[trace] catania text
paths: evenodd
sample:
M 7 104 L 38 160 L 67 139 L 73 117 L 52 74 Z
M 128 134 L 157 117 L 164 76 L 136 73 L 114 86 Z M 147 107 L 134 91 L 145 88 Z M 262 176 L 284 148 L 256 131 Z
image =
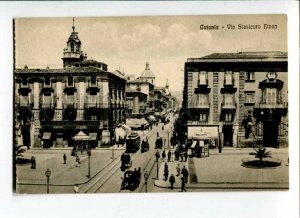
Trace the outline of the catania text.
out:
M 220 27 L 223 29 L 225 28 L 229 30 L 236 30 L 234 29 L 243 30 L 249 30 L 254 29 L 252 30 L 258 29 L 256 30 L 263 29 L 277 29 L 278 27 L 277 25 L 271 24 L 256 25 L 252 24 L 240 24 L 236 25 L 232 24 L 228 24 L 225 26 Z M 201 24 L 200 26 L 200 30 L 218 30 L 220 29 L 218 25 L 207 25 Z

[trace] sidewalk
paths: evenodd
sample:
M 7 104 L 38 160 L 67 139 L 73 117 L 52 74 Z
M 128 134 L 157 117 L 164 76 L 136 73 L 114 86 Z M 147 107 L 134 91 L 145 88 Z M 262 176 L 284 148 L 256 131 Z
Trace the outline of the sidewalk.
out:
M 125 146 L 121 147 L 116 144 L 115 145 L 107 148 L 100 148 L 92 149 L 92 153 L 90 161 L 90 178 L 87 177 L 88 171 L 88 157 L 85 152 L 82 155 L 79 151 L 78 155 L 81 162 L 80 167 L 76 167 L 76 157 L 70 155 L 72 150 L 70 147 L 66 148 L 34 149 L 27 150 L 24 154 L 25 157 L 29 158 L 33 155 L 36 159 L 36 169 L 31 169 L 31 164 L 21 165 L 17 165 L 16 173 L 17 177 L 17 193 L 44 193 L 46 181 L 45 172 L 48 168 L 51 172 L 50 179 L 50 186 L 52 190 L 51 192 L 60 193 L 72 193 L 72 189 L 75 184 L 83 184 L 89 181 L 98 173 L 111 163 L 113 160 L 120 159 L 120 155 L 125 151 Z M 142 139 L 152 131 L 138 131 L 138 133 Z M 63 154 L 66 154 L 67 158 L 66 164 L 63 164 Z
M 190 180 L 186 185 L 187 189 L 260 189 L 288 189 L 289 185 L 289 169 L 287 160 L 288 156 L 288 148 L 283 148 L 279 149 L 267 148 L 267 150 L 271 151 L 271 156 L 274 158 L 278 158 L 282 160 L 281 166 L 276 168 L 260 169 L 246 168 L 241 165 L 241 158 L 253 157 L 248 154 L 254 150 L 250 148 L 226 148 L 219 154 L 217 149 L 210 149 L 210 157 L 200 158 L 188 158 L 188 168 Z M 160 167 L 160 179 L 155 181 L 155 185 L 162 188 L 169 188 L 171 183 L 163 181 L 163 162 Z M 176 173 L 176 165 L 179 163 L 181 167 L 183 163 L 177 162 L 168 163 L 169 167 L 169 175 Z M 180 179 L 176 178 L 176 182 L 174 186 L 176 189 L 180 188 Z

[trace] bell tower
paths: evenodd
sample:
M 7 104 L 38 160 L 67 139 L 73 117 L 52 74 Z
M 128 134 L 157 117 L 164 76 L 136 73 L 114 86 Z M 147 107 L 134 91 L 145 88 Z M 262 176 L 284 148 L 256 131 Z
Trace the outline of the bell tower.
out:
M 86 60 L 87 57 L 86 52 L 84 55 L 82 50 L 81 52 L 81 42 L 78 36 L 78 32 L 75 31 L 75 20 L 73 17 L 73 22 L 72 31 L 68 39 L 67 43 L 67 47 L 64 49 L 63 54 L 63 59 L 62 57 L 63 63 L 63 67 L 68 67 L 75 66 L 75 63 L 78 62 L 85 60 Z

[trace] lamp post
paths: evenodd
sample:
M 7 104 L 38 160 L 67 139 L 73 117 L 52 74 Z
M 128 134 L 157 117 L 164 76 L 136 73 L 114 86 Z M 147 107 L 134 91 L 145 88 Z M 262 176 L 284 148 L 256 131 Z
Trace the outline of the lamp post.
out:
M 149 176 L 149 174 L 146 170 L 144 174 L 145 184 L 145 191 L 147 194 L 147 183 Z
M 45 172 L 45 175 L 47 179 L 47 194 L 49 194 L 49 180 L 51 173 L 51 172 L 48 168 Z
M 90 147 L 87 151 L 88 159 L 88 173 L 87 178 L 90 178 L 90 160 L 91 154 L 91 150 Z
M 155 155 L 157 164 L 157 181 L 159 178 L 159 161 L 160 155 L 158 149 Z

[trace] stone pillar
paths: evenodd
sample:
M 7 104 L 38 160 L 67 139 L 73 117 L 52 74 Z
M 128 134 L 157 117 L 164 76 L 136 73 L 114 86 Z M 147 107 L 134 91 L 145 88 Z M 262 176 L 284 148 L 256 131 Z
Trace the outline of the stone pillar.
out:
M 233 147 L 237 148 L 238 146 L 238 139 L 239 125 L 234 125 L 233 128 Z
M 78 96 L 78 103 L 77 116 L 77 120 L 83 120 L 84 115 L 83 111 L 84 113 L 84 104 L 85 90 L 85 86 L 84 81 L 80 81 L 79 83 Z
M 34 81 L 33 86 L 33 109 L 37 109 L 38 111 L 39 107 L 39 96 L 40 92 L 39 87 L 39 83 L 38 81 Z
M 108 81 L 103 81 L 102 86 L 103 86 L 102 91 L 103 89 L 103 93 L 102 97 L 103 95 L 103 101 L 102 99 L 103 105 L 106 109 L 107 108 L 109 104 L 108 105 L 109 101 L 109 86 Z
M 39 114 L 40 112 L 39 107 L 40 101 L 39 103 L 40 98 L 40 94 L 39 81 L 34 81 L 33 86 L 33 108 L 32 110 L 33 120 L 30 131 L 31 139 L 31 146 L 34 147 L 39 147 L 41 144 L 41 140 L 39 136 L 40 132 L 41 125 L 40 122 L 40 118 Z
M 54 119 L 57 120 L 62 120 L 62 108 L 63 96 L 62 83 L 61 81 L 57 81 L 56 84 L 56 97 L 57 95 L 56 102 L 55 114 Z
M 134 97 L 133 106 L 133 113 L 139 113 L 139 97 L 137 96 Z

